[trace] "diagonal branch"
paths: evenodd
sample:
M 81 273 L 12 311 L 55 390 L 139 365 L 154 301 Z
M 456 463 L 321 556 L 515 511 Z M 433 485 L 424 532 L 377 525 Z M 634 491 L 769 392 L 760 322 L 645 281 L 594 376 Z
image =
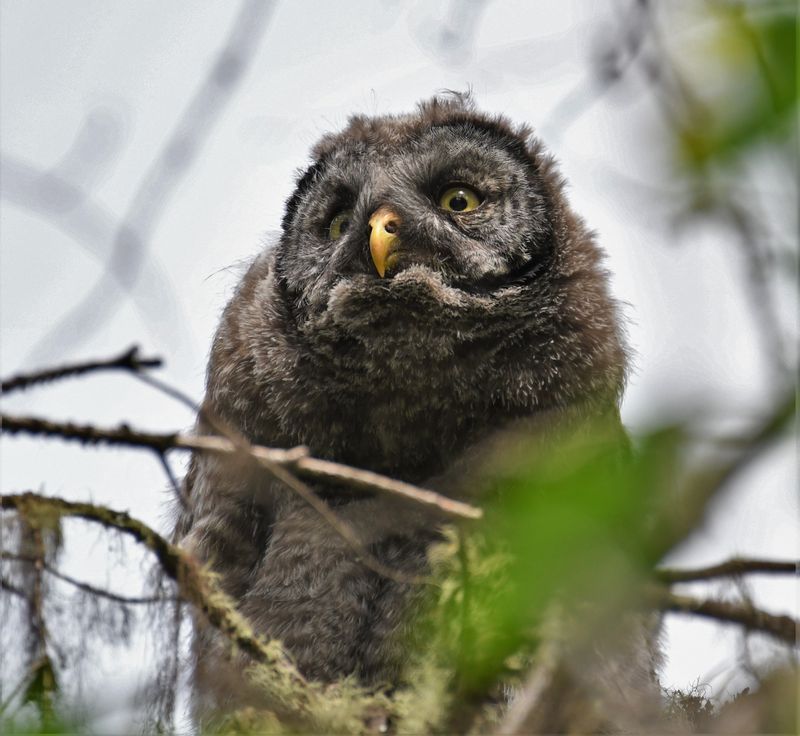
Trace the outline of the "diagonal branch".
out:
M 655 571 L 655 575 L 659 581 L 668 584 L 699 581 L 723 577 L 734 577 L 746 574 L 797 574 L 800 569 L 800 561 L 782 561 L 740 558 L 733 558 L 719 564 L 701 568 L 687 569 L 661 568 Z
M 350 526 L 339 517 L 324 500 L 317 495 L 313 490 L 285 468 L 279 465 L 262 462 L 261 464 L 278 480 L 287 486 L 299 496 L 319 514 L 348 545 L 355 553 L 359 562 L 380 575 L 402 584 L 420 585 L 434 583 L 429 577 L 404 573 L 384 564 L 366 549 Z
M 711 599 L 702 599 L 675 594 L 667 590 L 662 589 L 653 593 L 654 604 L 663 611 L 697 616 L 727 623 L 738 624 L 749 630 L 768 634 L 791 646 L 796 646 L 798 639 L 798 630 L 799 622 L 790 616 L 769 614 L 749 604 Z
M 71 377 L 75 377 L 93 372 L 107 370 L 121 370 L 137 373 L 143 369 L 160 367 L 163 363 L 160 358 L 139 358 L 138 346 L 133 346 L 115 358 L 86 361 L 29 373 L 21 373 L 4 380 L 0 384 L 0 391 L 5 394 L 18 390 L 23 390 L 32 386 Z
M 84 444 L 101 444 L 145 448 L 161 453 L 174 449 L 228 454 L 245 453 L 268 469 L 277 466 L 303 477 L 341 483 L 356 489 L 382 492 L 402 497 L 414 502 L 434 508 L 448 516 L 469 519 L 480 519 L 483 514 L 481 509 L 428 490 L 369 471 L 354 468 L 342 464 L 310 457 L 306 448 L 300 447 L 287 450 L 250 445 L 243 447 L 226 438 L 210 435 L 192 435 L 176 433 L 151 433 L 134 430 L 124 424 L 114 428 L 99 428 L 92 425 L 80 425 L 67 422 L 56 422 L 35 417 L 0 414 L 1 431 L 10 434 L 24 433 L 34 435 L 59 437 L 63 439 L 76 440 Z

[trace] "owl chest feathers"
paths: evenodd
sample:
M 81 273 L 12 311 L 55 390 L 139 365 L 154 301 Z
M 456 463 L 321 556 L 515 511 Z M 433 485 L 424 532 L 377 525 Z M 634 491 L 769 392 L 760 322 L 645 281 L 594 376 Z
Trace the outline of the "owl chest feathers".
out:
M 268 263 L 256 263 L 227 311 L 214 348 L 209 376 L 209 396 L 213 404 L 233 414 L 227 418 L 258 443 L 284 445 L 305 444 L 317 455 L 417 481 L 440 470 L 465 447 L 510 419 L 554 406 L 570 397 L 559 388 L 581 380 L 560 372 L 559 362 L 570 347 L 563 333 L 556 340 L 552 307 L 538 307 L 534 291 L 519 287 L 501 295 L 473 295 L 448 287 L 428 271 L 410 272 L 389 286 L 366 281 L 344 281 L 334 289 L 325 310 L 306 312 L 282 298 L 279 284 Z

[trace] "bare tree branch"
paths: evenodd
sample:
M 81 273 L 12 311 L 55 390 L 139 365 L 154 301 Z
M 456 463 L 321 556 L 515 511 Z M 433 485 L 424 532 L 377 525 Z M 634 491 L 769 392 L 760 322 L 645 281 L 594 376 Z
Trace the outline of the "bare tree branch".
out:
M 697 616 L 727 623 L 738 624 L 750 631 L 756 631 L 768 634 L 788 645 L 796 646 L 798 638 L 798 621 L 790 616 L 769 614 L 747 603 L 725 601 L 710 599 L 704 600 L 688 596 L 678 595 L 663 589 L 654 594 L 654 604 L 663 611 Z
M 218 418 L 210 416 L 208 412 L 195 404 L 189 396 L 165 383 L 142 373 L 138 368 L 142 364 L 137 355 L 138 348 L 134 346 L 120 356 L 109 360 L 88 362 L 58 369 L 45 370 L 35 374 L 21 375 L 4 383 L 12 387 L 23 388 L 37 382 L 109 368 L 125 368 L 149 385 L 190 407 L 230 441 L 233 450 L 248 453 L 253 449 L 245 437 Z M 316 495 L 314 491 L 284 468 L 262 455 L 258 460 L 263 467 L 280 481 L 289 487 L 316 511 L 356 553 L 361 563 L 381 575 L 401 583 L 412 584 L 426 584 L 431 581 L 425 576 L 409 575 L 384 565 L 362 545 L 351 528 L 334 513 L 327 503 Z M 166 457 L 166 450 L 174 447 L 154 448 L 155 452 L 182 507 L 187 508 L 188 502 L 182 489 L 174 475 Z M 333 467 L 323 466 L 329 474 L 338 479 L 341 475 L 334 463 Z M 363 480 L 362 472 L 353 468 L 356 483 Z M 161 360 L 147 361 L 159 365 Z
M 716 565 L 700 568 L 686 569 L 661 568 L 656 570 L 655 574 L 659 581 L 669 584 L 707 580 L 722 577 L 733 577 L 748 574 L 797 574 L 800 569 L 800 561 L 782 561 L 741 558 L 733 558 Z
M 748 270 L 743 280 L 751 305 L 751 310 L 760 328 L 754 332 L 762 341 L 765 355 L 770 357 L 770 366 L 775 370 L 776 378 L 786 380 L 792 371 L 781 329 L 780 310 L 776 304 L 776 294 L 770 287 L 769 254 L 764 242 L 768 242 L 768 234 L 761 232 L 764 228 L 753 213 L 754 203 L 750 197 L 746 203 L 740 203 L 732 200 L 718 206 L 720 219 L 724 222 L 728 221 L 738 238 L 740 247 L 746 258 Z
M 189 503 L 185 492 L 185 488 L 175 475 L 165 453 L 158 453 L 157 451 L 156 455 L 168 480 L 173 493 L 183 510 L 189 509 Z
M 140 372 L 131 374 L 134 378 L 178 402 L 196 414 L 205 417 L 206 413 L 204 409 L 193 399 L 186 393 L 148 373 Z M 215 430 L 225 436 L 229 436 L 225 430 L 212 422 Z
M 410 575 L 385 565 L 367 550 L 347 523 L 340 519 L 325 501 L 321 498 L 308 486 L 297 478 L 284 467 L 262 461 L 261 464 L 276 478 L 296 493 L 320 515 L 348 545 L 356 554 L 357 559 L 365 566 L 382 576 L 400 583 L 417 585 L 424 584 L 431 584 L 432 580 L 425 576 Z
M 18 390 L 23 390 L 32 386 L 71 377 L 77 377 L 88 373 L 107 370 L 122 370 L 136 373 L 147 368 L 157 368 L 162 366 L 163 362 L 161 358 L 139 358 L 139 346 L 132 346 L 120 355 L 109 359 L 103 359 L 80 362 L 34 372 L 18 374 L 2 381 L 0 385 L 0 391 L 5 394 Z
M 195 436 L 177 433 L 151 433 L 134 430 L 124 424 L 114 428 L 101 429 L 92 425 L 80 425 L 68 422 L 55 422 L 35 417 L 0 414 L 1 431 L 10 434 L 24 433 L 79 441 L 84 444 L 103 444 L 147 448 L 162 453 L 172 449 L 228 454 L 245 453 L 267 468 L 277 466 L 311 479 L 339 482 L 353 488 L 388 493 L 434 508 L 449 516 L 468 519 L 480 519 L 483 514 L 481 509 L 416 486 L 368 471 L 308 456 L 307 448 L 299 447 L 288 450 L 254 446 L 242 447 L 223 437 L 208 435 Z

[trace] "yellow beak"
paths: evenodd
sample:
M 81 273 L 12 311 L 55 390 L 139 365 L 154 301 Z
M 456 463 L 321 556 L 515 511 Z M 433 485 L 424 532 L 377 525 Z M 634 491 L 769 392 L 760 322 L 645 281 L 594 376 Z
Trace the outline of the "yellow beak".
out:
M 370 237 L 369 241 L 371 256 L 380 277 L 384 277 L 386 270 L 395 264 L 397 259 L 396 249 L 400 241 L 398 233 L 401 220 L 389 207 L 384 205 L 375 211 L 369 221 L 370 231 Z

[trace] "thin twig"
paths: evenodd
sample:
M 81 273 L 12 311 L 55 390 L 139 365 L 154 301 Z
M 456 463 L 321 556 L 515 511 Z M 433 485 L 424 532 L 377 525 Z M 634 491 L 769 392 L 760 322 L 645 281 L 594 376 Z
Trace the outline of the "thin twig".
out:
M 106 590 L 76 579 L 58 570 L 48 563 L 42 561 L 36 557 L 12 553 L 5 551 L 0 551 L 0 559 L 22 562 L 41 566 L 46 572 L 78 589 L 95 596 L 101 597 L 125 605 L 151 604 L 173 602 L 176 598 L 158 596 L 140 597 L 129 597 Z
M 194 400 L 185 393 L 161 380 L 149 374 L 140 372 L 133 375 L 136 379 L 177 401 L 195 413 L 202 414 L 203 410 Z
M 800 561 L 782 561 L 740 558 L 733 558 L 719 564 L 700 568 L 688 569 L 660 568 L 655 571 L 655 575 L 659 581 L 668 584 L 699 581 L 722 577 L 734 577 L 746 574 L 797 574 L 800 569 Z
M 50 436 L 79 441 L 85 444 L 104 444 L 147 448 L 160 452 L 175 449 L 228 454 L 245 453 L 266 467 L 278 466 L 302 476 L 317 480 L 336 481 L 357 489 L 376 491 L 402 497 L 426 506 L 435 508 L 448 516 L 469 519 L 480 519 L 483 514 L 481 509 L 422 488 L 375 473 L 328 461 L 309 457 L 307 449 L 302 447 L 286 450 L 252 445 L 244 448 L 223 437 L 208 435 L 189 435 L 177 433 L 153 433 L 137 431 L 124 424 L 114 428 L 99 428 L 92 425 L 80 425 L 68 422 L 56 422 L 35 417 L 0 414 L 2 432 L 10 434 L 22 433 L 34 435 Z
M 301 475 L 316 479 L 337 481 L 357 489 L 377 491 L 399 496 L 424 505 L 435 508 L 449 516 L 475 520 L 483 517 L 482 509 L 463 502 L 452 499 L 430 490 L 425 489 L 372 472 L 321 459 L 310 457 L 301 457 L 290 464 Z
M 144 369 L 161 367 L 163 363 L 160 358 L 139 358 L 139 346 L 133 346 L 118 356 L 108 359 L 86 361 L 43 370 L 30 373 L 21 373 L 0 382 L 0 391 L 5 394 L 18 390 L 23 390 L 34 385 L 45 383 L 70 377 L 76 377 L 92 372 L 110 370 L 122 370 L 137 373 Z
M 716 621 L 737 624 L 750 631 L 756 631 L 768 634 L 791 646 L 796 646 L 798 635 L 798 621 L 790 616 L 769 614 L 749 604 L 711 599 L 703 599 L 675 594 L 663 588 L 653 594 L 655 605 L 664 611 L 708 618 Z
M 776 295 L 770 287 L 770 276 L 769 255 L 763 245 L 765 238 L 758 230 L 759 223 L 753 213 L 754 203 L 751 198 L 745 203 L 739 203 L 732 200 L 719 206 L 721 219 L 730 223 L 735 234 L 739 236 L 739 243 L 748 265 L 748 271 L 743 279 L 750 302 L 752 311 L 759 328 L 754 332 L 763 342 L 764 355 L 771 359 L 771 366 L 776 372 L 776 378 L 780 379 L 792 375 L 781 329 L 780 311 L 776 304 Z
M 165 453 L 156 451 L 156 455 L 169 482 L 174 495 L 177 499 L 181 507 L 184 511 L 188 510 L 189 504 L 182 484 L 174 474 Z

